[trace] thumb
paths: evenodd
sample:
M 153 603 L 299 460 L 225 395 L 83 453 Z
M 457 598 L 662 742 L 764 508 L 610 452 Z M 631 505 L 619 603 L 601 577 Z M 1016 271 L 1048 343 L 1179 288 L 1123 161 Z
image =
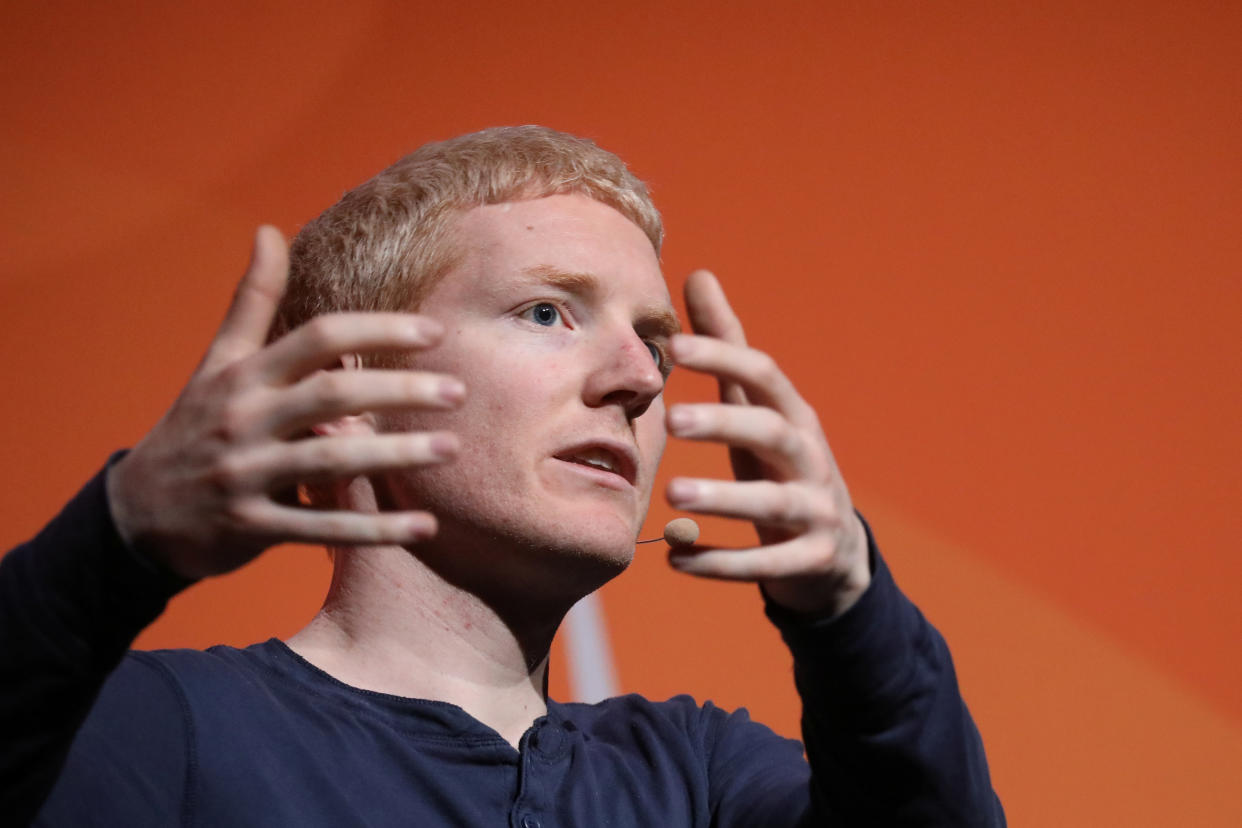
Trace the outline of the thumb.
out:
M 288 272 L 288 246 L 279 230 L 269 225 L 262 225 L 256 231 L 249 265 L 238 285 L 229 308 L 209 348 L 203 364 L 206 368 L 235 361 L 259 349 L 264 345 L 281 297 L 285 289 Z

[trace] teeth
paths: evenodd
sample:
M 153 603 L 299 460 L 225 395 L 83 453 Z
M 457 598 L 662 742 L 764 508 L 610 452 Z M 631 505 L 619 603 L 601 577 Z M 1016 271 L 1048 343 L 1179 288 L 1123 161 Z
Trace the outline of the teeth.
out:
M 615 456 L 610 452 L 600 449 L 590 449 L 575 455 L 571 458 L 576 462 L 615 473 L 619 473 L 619 467 Z

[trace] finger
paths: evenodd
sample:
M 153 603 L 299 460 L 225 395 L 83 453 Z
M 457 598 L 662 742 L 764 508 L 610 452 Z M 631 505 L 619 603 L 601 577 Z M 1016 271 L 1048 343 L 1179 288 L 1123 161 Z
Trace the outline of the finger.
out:
M 802 530 L 814 525 L 822 525 L 833 520 L 834 516 L 814 495 L 812 490 L 797 484 L 784 484 L 767 481 L 748 481 L 742 482 L 689 478 L 673 478 L 665 490 L 670 505 L 680 510 L 747 520 L 763 526 Z
M 669 433 L 678 438 L 725 443 L 732 448 L 748 450 L 773 466 L 781 475 L 789 477 L 806 477 L 817 471 L 813 452 L 787 418 L 773 409 L 760 406 L 742 406 L 722 404 L 679 404 L 669 408 L 666 417 Z
M 410 544 L 428 539 L 437 532 L 436 518 L 428 512 L 366 513 L 347 511 L 319 511 L 282 505 L 257 497 L 238 507 L 237 517 L 247 524 L 255 534 L 280 542 L 296 542 L 342 546 L 381 544 Z
M 720 339 L 742 346 L 746 344 L 745 334 L 740 321 L 732 309 L 719 282 L 713 274 L 706 270 L 697 270 L 688 277 L 683 291 L 689 320 L 695 333 Z
M 740 386 L 749 402 L 773 407 L 802 426 L 818 421 L 813 411 L 801 397 L 792 383 L 770 356 L 755 349 L 737 345 L 713 337 L 679 334 L 672 339 L 670 344 L 674 358 L 679 366 L 710 374 L 725 382 Z
M 255 481 L 254 486 L 270 491 L 297 483 L 310 483 L 354 477 L 361 475 L 419 467 L 445 462 L 455 457 L 459 449 L 459 440 L 449 432 L 420 432 L 396 434 L 332 436 L 317 437 L 290 443 L 271 444 L 246 453 L 235 465 L 232 472 L 237 478 Z
M 268 410 L 260 424 L 263 433 L 284 437 L 293 435 L 311 426 L 341 417 L 363 413 L 407 409 L 447 410 L 456 407 L 465 396 L 465 387 L 457 378 L 437 373 L 395 370 L 350 370 L 321 371 L 290 387 L 270 392 L 264 402 Z
M 293 382 L 317 370 L 339 366 L 342 355 L 380 351 L 388 352 L 430 347 L 438 343 L 443 334 L 443 325 L 430 318 L 406 313 L 354 312 L 319 316 L 276 342 L 265 351 L 256 369 L 260 379 L 269 382 Z
M 702 577 L 738 581 L 756 581 L 809 575 L 828 572 L 832 554 L 825 554 L 823 545 L 805 536 L 800 536 L 782 543 L 754 548 L 730 549 L 714 547 L 696 547 L 688 551 L 683 548 L 670 550 L 669 563 L 680 571 Z
M 255 234 L 249 266 L 239 283 L 224 319 L 204 359 L 204 366 L 213 367 L 235 361 L 261 348 L 265 342 L 286 284 L 288 269 L 288 247 L 280 231 L 268 224 L 258 228 Z
M 713 274 L 706 270 L 696 270 L 688 277 L 683 291 L 689 320 L 693 331 L 698 334 L 713 337 L 740 346 L 746 346 L 746 338 L 740 321 L 732 309 L 719 282 Z M 718 384 L 722 401 L 738 404 L 747 403 L 745 392 L 735 384 L 718 376 Z

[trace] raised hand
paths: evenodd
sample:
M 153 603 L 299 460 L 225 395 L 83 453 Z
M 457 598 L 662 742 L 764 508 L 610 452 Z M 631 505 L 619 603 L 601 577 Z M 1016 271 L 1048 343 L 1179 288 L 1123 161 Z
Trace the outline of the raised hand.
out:
M 759 582 L 773 602 L 807 614 L 838 615 L 854 603 L 870 582 L 866 536 L 815 413 L 770 356 L 747 346 L 743 329 L 713 274 L 698 270 L 686 281 L 685 299 L 694 335 L 677 335 L 671 345 L 676 364 L 717 377 L 720 387 L 720 403 L 672 405 L 666 414 L 669 433 L 676 437 L 728 445 L 736 481 L 674 478 L 667 487 L 667 498 L 675 508 L 753 521 L 761 544 L 755 548 L 729 549 L 702 546 L 672 550 L 669 561 L 681 571 L 706 577 Z
M 173 406 L 131 452 L 109 470 L 107 489 L 110 507 L 120 535 L 138 551 L 183 577 L 195 578 L 227 572 L 244 564 L 268 547 L 286 541 L 338 544 L 413 543 L 436 533 L 435 517 L 423 511 L 371 514 L 349 511 L 322 511 L 298 507 L 287 494 L 298 485 L 441 462 L 456 455 L 456 437 L 446 432 L 304 437 L 313 425 L 364 412 L 411 408 L 444 409 L 457 406 L 465 392 L 458 379 L 426 372 L 387 370 L 320 370 L 340 365 L 342 355 L 429 348 L 439 342 L 443 327 L 431 319 L 399 313 L 347 313 L 321 316 L 268 346 L 265 340 L 285 285 L 288 266 L 287 246 L 276 228 L 261 226 L 256 235 L 251 262 L 223 322 L 202 361 Z

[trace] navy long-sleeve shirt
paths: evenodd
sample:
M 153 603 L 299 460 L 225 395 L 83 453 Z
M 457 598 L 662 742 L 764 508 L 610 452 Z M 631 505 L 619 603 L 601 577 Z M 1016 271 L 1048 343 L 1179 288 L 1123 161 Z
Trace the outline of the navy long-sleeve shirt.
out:
M 769 607 L 794 656 L 809 766 L 799 743 L 781 738 L 740 711 L 732 713 L 682 697 L 656 703 L 632 694 L 592 705 L 551 703 L 517 748 L 455 705 L 364 691 L 345 685 L 306 662 L 276 639 L 250 647 L 127 653 L 125 648 L 183 584 L 157 571 L 125 548 L 110 521 L 101 474 L 41 534 L 0 561 L 0 725 L 5 733 L 0 763 L 4 824 L 22 825 L 38 811 L 36 825 L 366 826 L 793 826 L 1004 825 L 978 735 L 962 701 L 944 641 L 899 591 L 877 554 L 872 585 L 854 607 L 837 619 L 812 623 Z

